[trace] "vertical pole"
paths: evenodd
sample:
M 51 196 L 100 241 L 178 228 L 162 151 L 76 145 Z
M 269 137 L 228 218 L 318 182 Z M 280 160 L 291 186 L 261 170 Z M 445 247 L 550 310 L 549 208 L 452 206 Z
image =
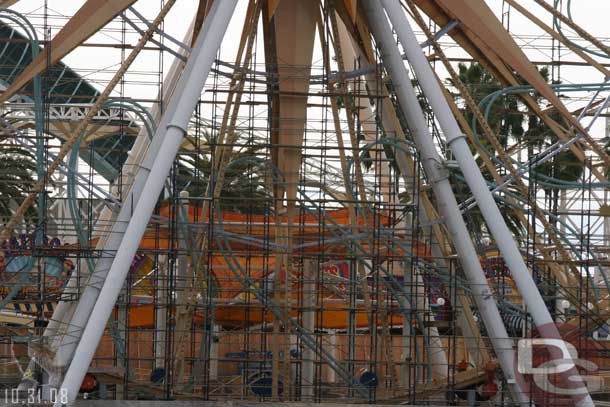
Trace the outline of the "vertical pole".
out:
M 520 405 L 527 405 L 529 399 L 521 390 L 515 379 L 513 341 L 509 338 L 481 266 L 474 246 L 471 240 L 454 195 L 442 160 L 435 147 L 424 116 L 410 79 L 396 45 L 389 25 L 380 3 L 375 0 L 367 0 L 362 3 L 365 10 L 385 66 L 389 73 L 401 107 L 404 113 L 421 157 L 423 167 L 437 199 L 439 209 L 446 223 L 466 275 L 472 288 L 473 294 L 508 383 L 514 401 Z
M 411 369 L 411 362 L 410 364 L 412 349 L 411 343 L 412 339 L 411 332 L 412 323 L 404 317 L 403 321 L 401 339 L 400 376 L 400 384 L 403 392 L 408 393 L 410 385 Z M 413 294 L 411 287 L 412 274 L 410 272 L 412 269 L 411 257 L 403 262 L 401 264 L 403 275 L 403 290 L 409 293 L 409 297 L 413 298 Z
M 603 241 L 602 245 L 607 249 L 610 245 L 610 216 L 603 216 Z M 605 274 L 607 274 L 608 267 L 605 265 L 600 265 L 597 270 L 596 277 L 596 287 L 603 286 L 603 279 Z M 607 116 L 605 119 L 605 136 L 607 140 L 610 135 L 610 117 Z M 609 203 L 609 192 L 606 188 L 604 191 L 603 205 L 607 207 Z M 610 109 L 606 109 L 606 113 L 609 113 Z M 608 260 L 605 257 L 604 260 Z
M 156 287 L 157 293 L 155 301 L 156 305 L 155 314 L 154 350 L 155 362 L 155 368 L 164 368 L 166 360 L 165 353 L 167 337 L 166 339 L 167 315 L 168 310 L 167 307 L 167 278 L 168 256 L 164 254 L 158 256 Z
M 119 368 L 124 371 L 125 376 L 129 377 L 128 348 L 122 346 L 127 344 L 128 338 L 128 321 L 127 319 L 128 313 L 127 309 L 128 305 L 121 301 L 117 306 L 117 317 L 115 321 L 116 325 L 116 335 L 119 337 L 115 339 L 115 345 L 116 363 Z M 125 399 L 126 393 L 126 380 L 123 380 L 121 384 L 116 384 L 116 399 Z M 126 300 L 128 299 L 127 290 L 122 290 L 122 297 Z
M 558 210 L 560 214 L 559 213 L 559 218 L 561 222 L 559 226 L 561 234 L 565 234 L 565 224 L 567 220 L 567 214 L 566 216 L 567 206 L 567 191 L 563 189 L 559 191 L 559 206 Z M 565 322 L 566 318 L 565 312 L 567 311 L 568 307 L 565 307 L 567 301 L 563 295 L 562 296 L 558 290 L 557 292 L 557 297 L 555 301 L 556 317 L 555 319 L 557 323 Z
M 329 336 L 329 352 L 335 361 L 338 357 L 337 346 L 337 333 L 335 329 L 331 329 L 328 334 Z M 336 375 L 335 370 L 329 367 L 328 370 L 327 381 L 331 384 L 336 383 Z
M 156 135 L 165 134 L 159 150 L 160 154 L 152 161 L 149 176 L 134 210 L 113 262 L 75 352 L 62 384 L 62 389 L 67 392 L 68 403 L 57 402 L 55 407 L 59 407 L 64 404 L 72 405 L 104 331 L 107 320 L 111 313 L 124 282 L 132 260 L 138 248 L 166 179 L 187 130 L 187 126 L 200 95 L 238 0 L 224 0 L 214 3 L 210 12 L 209 23 L 205 24 L 198 38 L 170 104 L 174 107 L 167 110 L 172 113 L 167 121 L 167 125 L 158 129 Z M 123 206 L 121 212 L 132 211 L 128 206 Z
M 64 367 L 73 355 L 84 327 L 88 320 L 96 303 L 99 293 L 102 288 L 112 264 L 116 252 L 121 242 L 129 221 L 133 213 L 131 209 L 135 207 L 143 191 L 156 156 L 162 148 L 163 137 L 155 135 L 149 146 L 147 153 L 134 180 L 131 190 L 122 204 L 122 208 L 118 215 L 108 236 L 106 245 L 100 250 L 102 254 L 95 266 L 95 270 L 90 276 L 73 313 L 67 324 L 66 332 L 63 337 L 58 340 L 58 346 L 54 360 L 54 364 L 59 367 Z M 176 109 L 170 105 L 161 121 L 160 129 L 166 128 L 167 124 L 165 117 Z M 51 383 L 56 386 L 62 378 L 52 374 Z M 82 271 L 86 267 L 81 267 Z
M 314 336 L 315 324 L 315 304 L 316 296 L 314 280 L 316 262 L 311 259 L 305 259 L 303 267 L 303 323 L 303 327 Z M 312 349 L 308 347 L 303 347 L 302 354 L 302 367 L 301 394 L 303 400 L 312 401 L 314 394 L 314 353 Z
M 69 296 L 79 291 L 79 280 L 85 278 L 89 279 L 82 293 L 81 300 L 77 303 L 69 301 L 60 301 L 53 314 L 45 331 L 44 335 L 50 337 L 56 336 L 51 349 L 57 350 L 53 365 L 63 368 L 73 353 L 80 338 L 81 330 L 85 324 L 92 310 L 99 291 L 112 261 L 112 256 L 115 252 L 120 242 L 120 237 L 125 230 L 130 214 L 123 212 L 123 218 L 116 218 L 111 228 L 103 228 L 102 237 L 96 248 L 100 250 L 104 248 L 104 255 L 97 261 L 93 275 L 89 275 L 89 271 L 83 261 L 78 273 L 73 272 L 64 291 Z M 160 146 L 161 136 L 155 142 L 151 142 L 146 135 L 146 130 L 142 130 L 139 134 L 123 167 L 121 178 L 114 187 L 119 190 L 118 185 L 123 185 L 122 191 L 116 192 L 127 197 L 123 204 L 128 205 L 135 203 L 139 199 L 142 187 L 148 176 L 148 166 L 142 162 L 146 155 L 156 155 Z M 152 111 L 155 121 L 159 121 L 159 117 L 175 89 L 178 78 L 184 67 L 183 61 L 177 58 L 173 62 L 159 95 L 164 97 L 161 103 L 153 106 Z M 109 208 L 105 206 L 99 218 L 98 224 L 112 224 L 111 220 L 112 214 Z M 61 377 L 56 377 L 52 374 L 49 382 L 58 386 Z M 165 115 L 161 117 L 160 129 L 167 124 L 164 121 L 169 114 L 169 110 L 165 110 Z M 190 34 L 186 35 L 183 42 L 190 43 Z M 29 371 L 34 368 L 33 359 L 28 366 Z M 192 32 L 192 22 L 188 32 Z M 134 168 L 138 168 L 138 172 L 134 174 Z
M 448 145 L 461 168 L 466 181 L 474 196 L 489 228 L 501 252 L 536 326 L 543 337 L 557 339 L 561 338 L 550 313 L 524 261 L 516 242 L 506 224 L 482 175 L 465 138 L 449 106 L 427 59 L 423 53 L 406 17 L 397 0 L 381 0 L 396 31 L 410 63 L 443 131 Z M 572 361 L 571 367 L 572 381 L 583 383 Z M 578 404 L 582 405 L 593 405 L 590 395 L 586 395 Z M 569 354 L 565 345 L 561 351 L 564 356 Z
M 448 362 L 437 326 L 431 326 L 426 328 L 429 339 L 428 357 L 430 358 L 432 366 L 431 366 L 433 377 L 442 380 L 448 377 Z M 416 311 L 432 314 L 431 305 L 426 295 L 424 283 L 421 273 L 418 269 L 414 269 L 415 287 Z M 434 316 L 430 316 L 430 320 L 434 320 Z
M 219 359 L 218 361 L 219 353 L 219 346 L 221 339 L 221 330 L 222 328 L 214 323 L 212 323 L 212 330 L 211 328 L 212 335 L 209 356 L 209 381 L 212 382 L 216 381 L 218 378 L 218 367 Z

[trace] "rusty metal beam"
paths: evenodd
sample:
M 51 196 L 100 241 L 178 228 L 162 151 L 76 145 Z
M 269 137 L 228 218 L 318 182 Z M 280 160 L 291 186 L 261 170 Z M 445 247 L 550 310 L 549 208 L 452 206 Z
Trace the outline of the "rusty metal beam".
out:
M 45 71 L 48 67 L 53 65 L 98 31 L 121 12 L 137 0 L 108 0 L 101 2 L 97 0 L 88 0 L 55 36 L 51 42 L 23 71 L 0 97 L 0 103 L 5 102 L 36 76 Z
M 460 26 L 448 33 L 454 40 L 478 62 L 505 86 L 516 86 L 521 84 L 516 77 L 513 70 L 509 69 L 510 65 L 501 58 L 497 49 L 492 48 L 488 43 L 467 24 L 460 24 Z M 526 94 L 521 94 L 520 98 L 533 113 L 539 116 L 542 120 L 560 140 L 567 142 L 575 134 L 568 134 L 568 130 L 561 126 L 539 107 L 534 98 Z M 443 26 L 453 19 L 459 19 L 450 10 L 441 8 L 441 1 L 431 0 L 413 0 L 415 4 L 439 25 Z M 582 143 L 572 143 L 569 148 L 581 162 L 586 162 Z M 601 181 L 606 181 L 605 173 L 592 165 L 587 164 L 597 179 Z M 571 124 L 576 120 L 568 111 L 567 116 L 559 109 L 563 117 Z M 603 151 L 597 151 L 604 161 L 603 165 L 607 168 L 606 155 Z M 593 149 L 599 150 L 594 143 L 590 143 Z M 579 125 L 575 127 L 578 132 L 583 127 Z M 491 17 L 495 19 L 498 24 L 497 19 L 493 13 Z M 515 43 L 509 35 L 511 42 Z
M 437 0 L 438 4 L 452 17 L 460 21 L 460 28 L 466 28 L 482 42 L 495 51 L 496 55 L 516 72 L 533 87 L 556 108 L 566 121 L 580 133 L 592 149 L 604 162 L 607 168 L 610 168 L 610 157 L 595 141 L 573 116 L 517 44 L 492 11 L 483 0 Z
M 0 0 L 0 8 L 8 8 L 18 2 L 18 0 Z
M 285 177 L 286 185 L 286 197 L 289 206 L 294 205 L 301 161 L 301 151 L 306 121 L 307 105 L 307 97 L 296 95 L 308 93 L 309 87 L 311 64 L 315 34 L 316 18 L 318 1 L 281 0 L 275 11 L 275 28 L 280 97 L 279 143 L 278 154 L 279 168 Z M 295 95 L 289 95 L 293 91 Z
M 194 24 L 192 37 L 191 44 L 191 48 L 193 47 L 200 30 L 214 0 L 199 0 L 199 4 Z

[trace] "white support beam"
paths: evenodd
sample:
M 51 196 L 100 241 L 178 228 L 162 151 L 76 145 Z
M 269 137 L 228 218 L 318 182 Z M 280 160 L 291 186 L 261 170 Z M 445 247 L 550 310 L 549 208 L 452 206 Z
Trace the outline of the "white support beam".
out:
M 459 165 L 466 181 L 474 196 L 488 227 L 498 246 L 517 286 L 542 337 L 557 339 L 561 338 L 553 319 L 524 261 L 518 246 L 503 218 L 474 158 L 471 150 L 450 108 L 433 71 L 421 48 L 406 16 L 400 5 L 398 0 L 381 0 L 390 19 L 420 84 L 439 123 L 447 143 Z M 576 383 L 583 383 L 572 361 L 569 379 Z M 578 400 L 578 405 L 594 406 L 590 397 L 587 393 L 582 400 Z M 564 346 L 561 350 L 562 359 L 570 354 Z M 548 347 L 552 355 L 558 354 L 556 346 Z M 461 215 L 451 214 L 457 216 L 462 220 Z
M 134 256 L 138 248 L 181 143 L 186 134 L 187 127 L 213 63 L 238 0 L 224 0 L 220 2 L 215 2 L 194 47 L 165 115 L 164 125 L 160 126 L 153 138 L 152 145 L 160 139 L 160 145 L 155 154 L 151 147 L 139 173 L 146 174 L 146 182 L 142 187 L 140 199 L 134 202 L 134 206 L 124 204 L 118 218 L 127 215 L 129 220 L 125 233 L 117 236 L 121 241 L 98 296 L 94 300 L 94 306 L 83 332 L 61 386 L 67 393 L 68 403 L 57 402 L 55 406 L 72 405 L 104 331 L 108 319 L 123 285 Z M 83 295 L 81 302 L 87 298 Z
M 414 140 L 421 157 L 423 167 L 437 199 L 439 210 L 444 219 L 473 292 L 473 296 L 480 312 L 508 383 L 513 400 L 520 405 L 526 405 L 530 402 L 515 380 L 513 341 L 509 337 L 479 261 L 478 256 L 458 207 L 457 202 L 452 190 L 444 164 L 435 147 L 422 110 L 397 47 L 385 14 L 378 0 L 367 0 L 362 3 L 385 66 L 389 73 L 401 107 L 405 115 Z

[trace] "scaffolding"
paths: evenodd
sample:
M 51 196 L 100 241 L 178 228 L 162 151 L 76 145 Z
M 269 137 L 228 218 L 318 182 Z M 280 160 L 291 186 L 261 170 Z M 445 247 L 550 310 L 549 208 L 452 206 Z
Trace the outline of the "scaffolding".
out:
M 42 1 L 33 12 L 17 4 L 0 11 L 0 221 L 0 391 L 16 400 L 28 393 L 57 405 L 71 405 L 76 398 L 118 400 L 229 400 L 451 405 L 599 405 L 607 400 L 609 258 L 608 148 L 609 48 L 573 19 L 571 2 L 535 0 L 536 10 L 518 0 L 504 0 L 493 5 L 481 0 L 319 0 L 251 0 L 195 1 L 185 16 L 176 0 L 118 1 L 116 6 L 100 6 L 89 0 L 65 14 Z M 536 375 L 520 370 L 521 345 L 541 339 L 562 340 L 559 348 L 541 346 L 531 366 L 555 361 L 561 346 L 573 347 L 578 354 L 562 353 L 572 367 L 553 375 L 550 385 L 579 390 L 561 394 L 538 384 Z

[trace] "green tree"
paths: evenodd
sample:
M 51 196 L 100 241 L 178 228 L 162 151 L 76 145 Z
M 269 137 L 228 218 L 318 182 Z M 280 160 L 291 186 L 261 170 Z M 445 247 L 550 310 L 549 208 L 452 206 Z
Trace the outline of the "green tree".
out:
M 243 213 L 262 214 L 269 208 L 269 194 L 265 184 L 266 178 L 266 170 L 256 157 L 260 157 L 260 150 L 265 146 L 244 144 L 233 148 L 233 153 L 230 161 L 226 167 L 220 196 L 217 202 L 221 210 Z M 176 177 L 178 188 L 188 190 L 191 197 L 204 197 L 206 192 L 212 170 L 211 154 L 181 154 Z
M 492 106 L 487 117 L 488 123 L 496 135 L 498 135 L 500 143 L 505 147 L 509 141 L 509 136 L 519 141 L 525 133 L 524 125 L 525 114 L 519 110 L 519 104 L 515 96 L 507 96 L 499 99 Z M 488 95 L 503 88 L 502 84 L 480 64 L 475 62 L 468 65 L 461 63 L 458 66 L 458 75 L 460 80 L 468 90 L 477 105 Z M 468 122 L 472 123 L 474 114 L 468 106 L 464 106 L 463 111 L 465 117 Z M 458 94 L 453 94 L 459 103 L 462 97 Z M 451 85 L 455 85 L 450 77 L 448 81 Z M 484 140 L 481 142 L 486 144 Z
M 0 183 L 0 217 L 7 219 L 13 214 L 13 210 L 16 205 L 20 204 L 27 195 L 35 183 L 36 163 L 34 155 L 21 147 L 16 146 L 8 140 L 0 144 L 0 176 L 3 180 Z M 26 213 L 24 218 L 27 224 L 35 221 L 37 217 L 36 207 L 32 206 Z
M 498 137 L 500 142 L 505 148 L 516 146 L 527 151 L 527 156 L 520 159 L 530 159 L 554 143 L 556 139 L 554 134 L 541 118 L 533 114 L 528 114 L 526 109 L 516 95 L 508 95 L 499 98 L 491 107 L 487 118 L 489 125 Z M 503 89 L 501 83 L 495 78 L 478 63 L 473 63 L 469 65 L 459 64 L 458 68 L 460 81 L 464 84 L 471 94 L 474 100 L 478 104 L 489 94 Z M 580 162 L 570 150 L 565 150 L 548 161 L 536 167 L 531 173 L 531 181 L 538 181 L 541 175 L 556 178 L 563 181 L 576 181 L 581 178 L 583 169 Z M 497 202 L 507 224 L 516 238 L 520 239 L 525 229 L 511 208 L 507 208 L 502 202 Z M 474 208 L 469 220 L 474 231 L 481 232 L 484 224 L 481 214 Z M 456 193 L 466 195 L 467 190 L 463 182 L 455 181 Z M 473 113 L 466 105 L 463 110 L 465 116 L 470 124 L 473 120 Z M 556 121 L 560 122 L 561 118 L 557 111 L 550 110 L 547 114 Z M 545 188 L 548 197 L 555 200 L 558 196 L 556 190 Z M 545 80 L 549 82 L 549 73 L 547 68 L 543 67 L 539 71 Z M 485 179 L 492 180 L 488 171 L 482 170 Z M 538 103 L 542 102 L 540 95 L 534 93 L 533 97 Z M 484 147 L 493 152 L 488 144 L 480 138 Z M 460 103 L 461 95 L 455 94 L 456 100 Z M 524 80 L 519 79 L 523 86 L 527 84 Z M 511 185 L 512 192 L 516 192 Z
M 498 136 L 500 144 L 505 148 L 513 143 L 521 141 L 525 133 L 524 124 L 526 115 L 520 111 L 517 99 L 513 96 L 500 97 L 491 107 L 487 119 L 492 131 Z M 468 65 L 461 63 L 458 66 L 459 79 L 468 90 L 477 106 L 487 95 L 502 89 L 502 84 L 478 63 L 472 63 Z M 507 225 L 515 238 L 519 240 L 524 236 L 525 228 L 515 213 L 513 208 L 501 201 L 496 201 Z M 466 213 L 466 220 L 472 233 L 479 238 L 487 231 L 485 225 L 484 219 L 479 208 L 475 206 Z M 472 194 L 464 180 L 456 175 L 451 178 L 453 187 L 457 197 L 464 202 Z M 468 123 L 473 123 L 474 112 L 464 103 L 460 94 L 454 94 L 457 103 L 463 105 L 462 111 Z M 477 162 L 485 179 L 490 182 L 494 179 L 488 170 L 484 165 L 481 158 L 477 155 Z M 488 150 L 493 152 L 492 147 L 483 137 L 479 136 L 480 144 Z M 509 185 L 507 189 L 511 192 L 516 192 L 513 185 Z M 449 85 L 455 85 L 452 79 L 448 79 Z M 480 125 L 477 121 L 477 129 L 480 129 Z

